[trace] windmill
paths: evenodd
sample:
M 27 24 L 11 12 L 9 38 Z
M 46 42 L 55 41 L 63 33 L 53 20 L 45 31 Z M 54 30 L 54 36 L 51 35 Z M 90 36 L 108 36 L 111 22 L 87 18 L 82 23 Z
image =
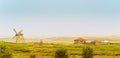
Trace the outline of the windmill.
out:
M 24 30 L 20 30 L 18 33 L 14 27 L 13 30 L 15 32 L 15 36 L 14 34 L 13 39 L 15 39 L 17 44 L 18 43 L 21 41 L 25 42 L 24 41 L 24 38 L 22 33 L 23 31 Z

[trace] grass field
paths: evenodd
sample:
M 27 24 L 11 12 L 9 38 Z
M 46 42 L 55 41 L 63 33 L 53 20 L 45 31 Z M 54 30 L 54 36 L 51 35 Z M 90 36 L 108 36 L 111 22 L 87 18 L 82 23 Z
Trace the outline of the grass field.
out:
M 82 58 L 82 50 L 84 46 L 87 46 L 83 44 L 73 44 L 59 43 L 45 43 L 41 45 L 40 44 L 28 43 L 7 43 L 7 45 L 12 52 L 13 54 L 13 58 L 30 58 L 31 53 L 32 54 L 35 54 L 36 56 L 36 58 L 54 58 L 55 50 L 59 48 L 63 48 L 67 49 L 68 53 L 70 58 L 76 58 L 74 57 L 78 58 Z M 94 58 L 120 58 L 120 44 L 118 43 L 114 44 L 116 43 L 112 44 L 99 44 L 95 46 L 96 45 L 89 45 L 92 49 L 93 47 L 94 53 Z

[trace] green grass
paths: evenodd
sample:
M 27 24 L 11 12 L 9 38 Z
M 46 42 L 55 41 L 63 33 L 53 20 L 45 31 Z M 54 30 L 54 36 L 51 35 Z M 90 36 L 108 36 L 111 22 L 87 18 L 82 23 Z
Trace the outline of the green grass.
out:
M 33 53 L 36 55 L 36 58 L 54 58 L 55 52 L 55 50 L 59 48 L 63 48 L 67 49 L 69 54 L 71 58 L 74 57 L 81 58 L 82 52 L 82 50 L 85 45 L 81 44 L 67 44 L 53 43 L 45 43 L 42 45 L 30 43 L 16 43 L 18 44 L 14 43 L 7 43 L 8 47 L 14 52 L 12 52 L 13 54 L 13 58 L 29 58 L 32 52 Z M 99 44 L 95 46 L 94 45 L 90 45 L 93 49 L 94 53 L 94 57 L 97 58 L 114 58 L 112 57 L 116 58 L 120 58 L 120 44 L 118 43 L 116 44 L 110 44 L 112 45 L 106 44 Z

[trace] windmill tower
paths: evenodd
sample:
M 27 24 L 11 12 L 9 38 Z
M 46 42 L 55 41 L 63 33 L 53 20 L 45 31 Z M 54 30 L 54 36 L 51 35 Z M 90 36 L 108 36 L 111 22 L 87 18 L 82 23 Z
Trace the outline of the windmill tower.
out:
M 15 32 L 15 36 L 14 34 L 13 39 L 17 40 L 16 41 L 16 43 L 18 43 L 22 41 L 23 43 L 24 41 L 23 32 L 22 34 L 23 30 L 20 30 L 18 33 L 14 27 L 13 30 Z

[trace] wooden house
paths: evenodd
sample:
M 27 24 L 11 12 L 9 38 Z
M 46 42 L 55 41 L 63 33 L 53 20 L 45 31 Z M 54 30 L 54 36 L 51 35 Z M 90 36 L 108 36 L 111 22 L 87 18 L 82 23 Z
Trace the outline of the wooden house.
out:
M 74 40 L 74 44 L 80 44 L 81 42 L 81 44 L 85 43 L 86 40 L 85 39 L 80 37 L 80 38 Z

